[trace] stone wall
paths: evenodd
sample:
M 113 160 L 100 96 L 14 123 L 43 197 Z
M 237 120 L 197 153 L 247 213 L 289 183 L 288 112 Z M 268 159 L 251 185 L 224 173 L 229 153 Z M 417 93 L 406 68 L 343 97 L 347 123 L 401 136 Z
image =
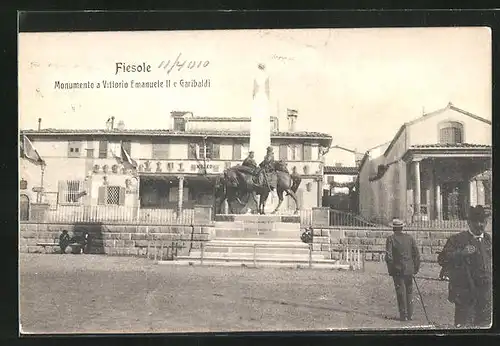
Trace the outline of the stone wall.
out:
M 390 229 L 344 229 L 324 227 L 314 227 L 313 251 L 331 251 L 333 259 L 337 259 L 345 248 L 353 249 L 359 249 L 364 252 L 366 261 L 384 261 L 386 238 L 393 233 Z M 404 231 L 414 237 L 420 252 L 422 261 L 427 262 L 436 262 L 438 254 L 441 250 L 450 236 L 459 232 L 458 230 L 441 231 L 439 230 L 421 230 L 417 231 Z
M 148 249 L 150 254 L 159 253 L 163 244 L 163 251 L 164 257 L 171 257 L 174 250 L 177 255 L 187 255 L 190 249 L 200 248 L 200 241 L 207 241 L 211 232 L 211 226 L 171 226 L 160 225 L 156 226 L 105 224 L 90 223 L 74 224 L 20 223 L 19 251 L 23 253 L 53 253 L 59 251 L 59 246 L 46 246 L 36 245 L 40 243 L 58 243 L 59 236 L 63 230 L 67 230 L 71 237 L 87 231 L 92 239 L 92 253 L 115 255 L 146 256 Z

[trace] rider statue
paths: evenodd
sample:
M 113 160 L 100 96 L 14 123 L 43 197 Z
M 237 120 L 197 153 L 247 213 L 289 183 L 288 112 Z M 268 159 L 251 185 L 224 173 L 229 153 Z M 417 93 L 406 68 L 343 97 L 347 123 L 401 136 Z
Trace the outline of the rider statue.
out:
M 250 151 L 248 157 L 243 161 L 242 166 L 245 166 L 251 168 L 255 170 L 257 167 L 256 160 L 255 162 L 254 156 L 254 152 L 252 151 Z
M 263 171 L 270 172 L 274 171 L 274 154 L 273 149 L 270 145 L 268 148 L 267 146 L 267 151 L 266 155 L 264 159 L 260 164 L 259 167 L 265 170 Z

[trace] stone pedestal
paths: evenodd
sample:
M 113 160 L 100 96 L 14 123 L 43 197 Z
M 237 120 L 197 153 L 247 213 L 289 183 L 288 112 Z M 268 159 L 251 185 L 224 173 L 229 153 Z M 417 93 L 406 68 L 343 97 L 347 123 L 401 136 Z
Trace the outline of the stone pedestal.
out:
M 329 226 L 329 218 L 330 208 L 326 207 L 313 207 L 312 210 L 312 225 L 313 227 L 324 226 Z
M 210 205 L 195 205 L 194 208 L 194 223 L 197 224 L 207 224 L 212 221 L 212 213 L 213 207 Z
M 50 205 L 47 203 L 32 203 L 31 206 L 30 217 L 30 221 L 36 221 L 41 222 L 46 221 L 47 218 Z

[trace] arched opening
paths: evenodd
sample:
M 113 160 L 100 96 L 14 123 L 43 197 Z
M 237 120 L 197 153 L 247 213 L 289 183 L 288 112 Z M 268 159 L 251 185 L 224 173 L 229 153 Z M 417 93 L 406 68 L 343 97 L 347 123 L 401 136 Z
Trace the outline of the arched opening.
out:
M 27 221 L 29 220 L 29 216 L 30 204 L 29 197 L 26 195 L 22 194 L 21 196 L 20 194 L 20 206 L 19 213 L 20 221 Z

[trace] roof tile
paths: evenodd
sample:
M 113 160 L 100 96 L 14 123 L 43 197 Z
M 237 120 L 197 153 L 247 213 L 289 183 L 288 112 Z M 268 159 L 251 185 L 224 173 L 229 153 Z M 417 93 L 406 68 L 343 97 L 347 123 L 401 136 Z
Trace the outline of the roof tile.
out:
M 456 144 L 431 144 L 417 145 L 413 145 L 412 144 L 411 149 L 418 149 L 437 148 L 435 149 L 444 148 L 448 148 L 446 149 L 453 148 L 491 148 L 491 145 L 476 144 L 464 143 L 458 143 Z
M 346 167 L 328 166 L 324 166 L 324 174 L 347 174 L 354 175 L 358 174 L 358 168 L 356 167 Z

